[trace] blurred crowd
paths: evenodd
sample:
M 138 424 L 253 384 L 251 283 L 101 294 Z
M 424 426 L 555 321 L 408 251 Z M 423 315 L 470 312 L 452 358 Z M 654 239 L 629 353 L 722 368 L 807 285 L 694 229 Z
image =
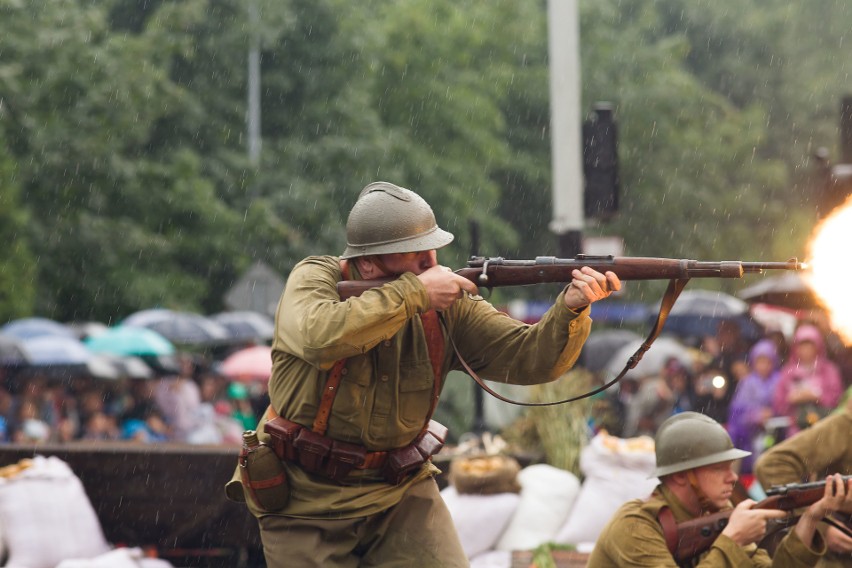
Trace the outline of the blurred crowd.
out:
M 256 428 L 258 417 L 268 403 L 266 384 L 260 381 L 248 383 L 232 381 L 217 372 L 213 362 L 203 356 L 189 353 L 179 353 L 171 366 L 156 365 L 153 378 L 123 378 L 116 380 L 103 380 L 86 373 L 62 374 L 0 368 L 0 443 L 61 443 L 79 441 L 175 442 L 197 444 L 241 444 L 243 430 Z
M 799 321 L 789 337 L 780 331 L 768 331 L 750 339 L 745 337 L 738 322 L 725 320 L 720 322 L 715 335 L 701 338 L 692 345 L 684 344 L 689 357 L 668 357 L 658 371 L 644 375 L 628 374 L 615 389 L 611 389 L 597 401 L 592 422 L 593 428 L 626 438 L 642 435 L 654 436 L 659 425 L 673 414 L 689 410 L 703 413 L 725 425 L 736 447 L 753 451 L 752 455 L 741 462 L 741 473 L 750 475 L 755 461 L 764 450 L 810 426 L 844 404 L 851 392 L 848 350 L 820 319 Z

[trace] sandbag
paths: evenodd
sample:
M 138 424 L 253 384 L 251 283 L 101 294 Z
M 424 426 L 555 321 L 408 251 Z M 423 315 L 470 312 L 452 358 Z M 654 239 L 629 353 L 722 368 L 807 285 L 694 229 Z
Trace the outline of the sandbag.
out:
M 508 525 L 518 507 L 520 495 L 510 492 L 486 495 L 460 494 L 452 485 L 441 491 L 441 495 L 450 513 L 464 551 L 469 559 L 493 548 Z
M 35 456 L 18 472 L 7 477 L 0 477 L 0 523 L 9 551 L 8 568 L 54 568 L 63 560 L 69 558 L 92 558 L 108 552 L 110 548 L 104 536 L 98 519 L 81 482 L 66 463 L 55 457 Z
M 576 545 L 595 542 L 604 526 L 620 506 L 631 499 L 648 497 L 659 482 L 654 478 L 648 479 L 655 466 L 654 442 L 649 436 L 623 439 L 601 432 L 581 451 L 580 467 L 585 477 L 578 496 L 568 519 L 555 536 L 555 542 Z
M 563 525 L 571 510 L 580 488 L 580 483 L 576 476 L 569 472 L 546 464 L 536 464 L 522 469 L 518 475 L 518 480 L 521 486 L 520 502 L 513 518 L 495 546 L 496 550 L 528 550 L 533 549 L 546 542 L 553 540 L 559 528 Z

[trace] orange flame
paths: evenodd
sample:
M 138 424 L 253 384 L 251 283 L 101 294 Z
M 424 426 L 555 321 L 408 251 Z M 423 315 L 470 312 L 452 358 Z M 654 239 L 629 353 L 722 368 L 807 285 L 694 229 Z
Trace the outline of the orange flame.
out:
M 833 210 L 815 229 L 809 248 L 810 261 L 809 266 L 812 270 L 811 286 L 830 317 L 832 327 L 842 338 L 847 345 L 852 344 L 852 295 L 849 288 L 849 282 L 852 275 L 852 262 L 850 262 L 850 248 L 852 248 L 852 197 L 842 205 Z

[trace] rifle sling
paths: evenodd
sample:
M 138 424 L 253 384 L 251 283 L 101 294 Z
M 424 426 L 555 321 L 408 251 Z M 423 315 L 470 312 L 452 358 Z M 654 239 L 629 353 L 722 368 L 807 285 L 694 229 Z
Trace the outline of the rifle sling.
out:
M 628 360 L 622 370 L 615 378 L 601 386 L 583 394 L 560 400 L 534 403 L 518 401 L 504 397 L 489 387 L 485 383 L 467 363 L 461 354 L 447 328 L 447 334 L 457 357 L 466 371 L 483 390 L 492 396 L 504 402 L 516 405 L 533 407 L 550 406 L 572 402 L 593 396 L 609 388 L 621 380 L 627 372 L 636 366 L 661 332 L 668 316 L 676 300 L 688 282 L 688 278 L 670 280 L 665 294 L 661 302 L 660 310 L 654 325 L 646 340 Z M 446 323 L 442 316 L 440 320 L 446 329 Z

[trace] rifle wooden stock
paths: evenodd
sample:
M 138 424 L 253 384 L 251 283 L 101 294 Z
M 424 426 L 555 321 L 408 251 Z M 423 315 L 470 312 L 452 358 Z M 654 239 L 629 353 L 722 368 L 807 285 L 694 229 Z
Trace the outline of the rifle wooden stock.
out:
M 677 549 L 670 551 L 677 563 L 685 562 L 709 549 L 726 526 L 733 510 L 727 510 L 694 519 L 677 524 Z M 825 495 L 825 480 L 811 483 L 796 483 L 773 487 L 767 491 L 767 498 L 755 504 L 753 509 L 766 509 L 792 511 L 808 506 L 818 501 Z M 796 523 L 797 517 L 770 524 L 771 529 L 767 532 L 767 536 L 776 531 Z M 845 484 L 852 476 L 846 475 L 842 478 Z
M 572 271 L 586 266 L 603 273 L 611 270 L 622 280 L 638 280 L 708 278 L 741 278 L 747 273 L 760 273 L 766 270 L 800 270 L 805 266 L 794 258 L 784 262 L 751 262 L 733 261 L 705 262 L 693 260 L 645 257 L 624 257 L 579 255 L 570 259 L 561 259 L 554 257 L 538 257 L 533 260 L 510 260 L 499 257 L 472 257 L 465 267 L 454 272 L 483 288 L 571 282 Z M 366 290 L 380 286 L 394 279 L 355 281 L 341 281 L 337 286 L 341 299 L 359 296 Z

